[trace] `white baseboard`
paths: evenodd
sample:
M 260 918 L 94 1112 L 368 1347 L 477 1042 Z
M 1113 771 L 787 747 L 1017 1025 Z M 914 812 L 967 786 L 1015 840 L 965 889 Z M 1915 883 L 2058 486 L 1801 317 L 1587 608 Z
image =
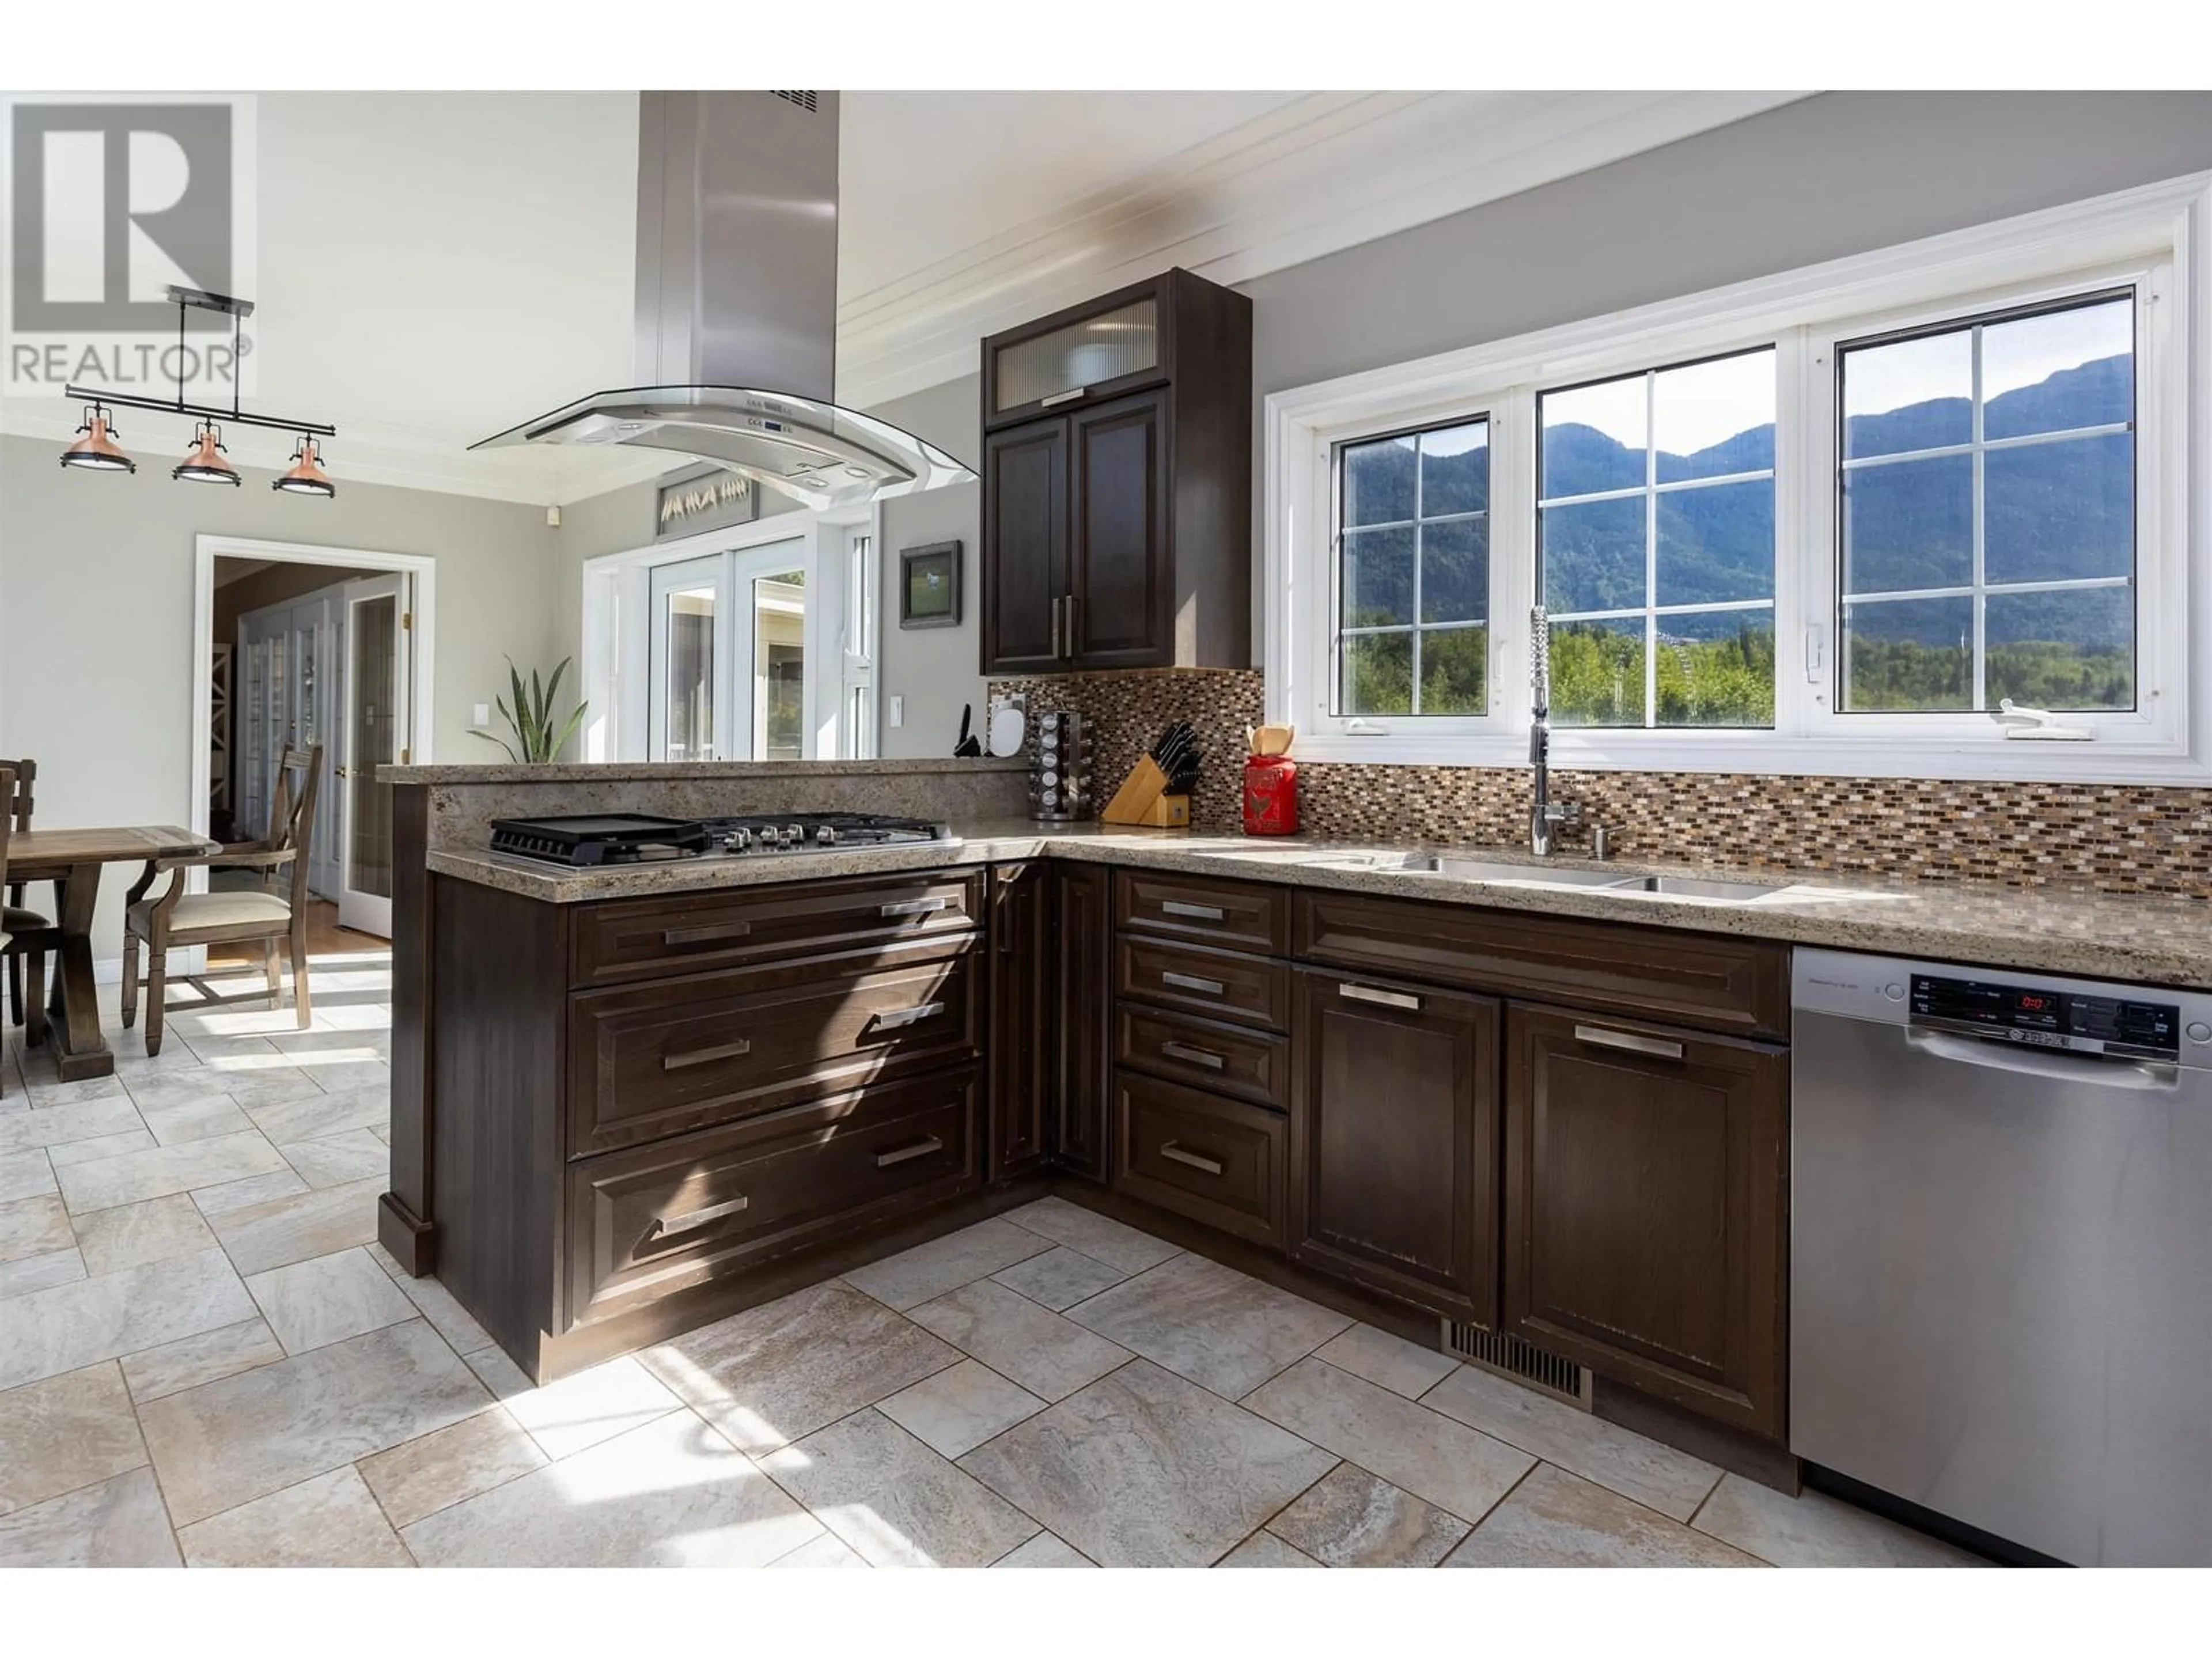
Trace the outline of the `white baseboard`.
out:
M 203 974 L 206 971 L 205 946 L 173 948 L 167 953 L 167 973 L 172 979 Z M 95 983 L 102 985 L 120 985 L 123 976 L 120 956 L 112 958 L 96 958 L 94 964 Z M 50 962 L 49 975 L 53 970 Z

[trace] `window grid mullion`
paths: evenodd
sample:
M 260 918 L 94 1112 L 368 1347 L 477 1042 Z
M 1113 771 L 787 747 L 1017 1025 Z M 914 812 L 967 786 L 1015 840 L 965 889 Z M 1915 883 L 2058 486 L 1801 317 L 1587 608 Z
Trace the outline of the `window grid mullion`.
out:
M 1645 509 L 1644 672 L 1644 727 L 1651 730 L 1656 723 L 1656 635 L 1657 482 L 1657 452 L 1656 426 L 1656 370 L 1647 372 L 1644 377 L 1646 397 L 1646 428 L 1645 432 L 1646 478 Z
M 1971 436 L 1972 448 L 1972 709 L 1986 710 L 1986 603 L 1984 471 L 1984 328 L 1978 324 L 1972 331 L 1971 362 L 1972 368 Z
M 1425 563 L 1423 434 L 1413 436 L 1414 504 L 1413 553 L 1411 623 L 1412 627 L 1410 708 L 1413 716 L 1419 717 L 1422 713 L 1421 637 L 1423 568 Z

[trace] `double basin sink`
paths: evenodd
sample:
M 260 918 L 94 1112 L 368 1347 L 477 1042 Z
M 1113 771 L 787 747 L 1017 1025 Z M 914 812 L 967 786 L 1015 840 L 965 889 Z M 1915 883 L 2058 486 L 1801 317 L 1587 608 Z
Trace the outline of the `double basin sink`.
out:
M 1381 849 L 1316 849 L 1310 852 L 1271 851 L 1264 854 L 1223 853 L 1223 858 L 1244 858 L 1309 867 L 1428 874 L 1449 879 L 1544 888 L 1601 890 L 1630 896 L 1680 898 L 1727 904 L 1747 903 L 1786 889 L 1785 884 L 1665 874 L 1628 874 L 1609 870 L 1565 867 L 1431 853 Z

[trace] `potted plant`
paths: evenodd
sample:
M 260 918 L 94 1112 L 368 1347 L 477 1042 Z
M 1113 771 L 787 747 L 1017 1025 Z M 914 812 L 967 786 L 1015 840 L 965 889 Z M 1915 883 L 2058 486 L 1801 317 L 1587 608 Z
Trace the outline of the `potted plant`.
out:
M 509 658 L 514 702 L 512 708 L 503 698 L 495 702 L 515 736 L 515 744 L 490 731 L 477 731 L 473 734 L 499 744 L 517 763 L 545 763 L 555 760 L 583 720 L 589 704 L 580 701 L 556 732 L 552 723 L 552 707 L 562 677 L 572 659 L 565 658 L 554 670 L 549 683 L 541 684 L 538 672 L 533 669 L 527 685 Z

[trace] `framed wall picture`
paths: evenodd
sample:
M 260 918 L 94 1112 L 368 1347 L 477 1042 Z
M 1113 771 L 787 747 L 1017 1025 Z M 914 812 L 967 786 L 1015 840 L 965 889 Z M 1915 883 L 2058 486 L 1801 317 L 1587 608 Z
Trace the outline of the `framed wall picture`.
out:
M 901 551 L 900 627 L 905 629 L 957 626 L 961 620 L 961 593 L 962 544 L 956 540 L 907 549 Z

